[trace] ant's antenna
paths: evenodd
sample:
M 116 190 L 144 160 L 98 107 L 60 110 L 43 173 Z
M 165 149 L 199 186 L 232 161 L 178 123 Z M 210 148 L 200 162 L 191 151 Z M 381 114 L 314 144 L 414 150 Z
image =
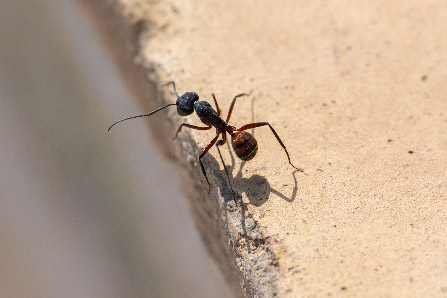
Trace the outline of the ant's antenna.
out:
M 166 86 L 170 84 L 174 85 L 173 86 L 174 92 L 178 99 L 180 97 L 177 92 L 175 82 L 173 81 L 171 81 L 167 83 L 162 85 L 162 87 Z
M 159 108 L 146 114 L 140 115 L 138 115 L 122 119 L 118 121 L 117 121 L 111 125 L 108 129 L 108 131 L 110 131 L 112 127 L 121 122 L 127 120 L 142 117 L 150 116 L 159 111 L 169 106 L 176 105 L 175 103 L 172 103 L 165 106 Z

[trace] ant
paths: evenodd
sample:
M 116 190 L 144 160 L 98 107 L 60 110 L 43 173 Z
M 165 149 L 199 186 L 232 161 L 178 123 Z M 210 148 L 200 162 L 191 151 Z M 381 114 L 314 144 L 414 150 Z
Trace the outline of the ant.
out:
M 213 127 L 216 128 L 216 135 L 210 143 L 205 148 L 199 156 L 199 161 L 201 169 L 210 189 L 210 184 L 202 160 L 205 154 L 215 145 L 216 145 L 228 179 L 235 203 L 237 204 L 233 188 L 232 188 L 228 172 L 219 148 L 227 142 L 227 132 L 231 137 L 231 141 L 234 152 L 239 159 L 246 161 L 253 159 L 257 153 L 258 147 L 256 139 L 249 133 L 246 130 L 268 125 L 276 139 L 285 151 L 290 165 L 298 171 L 303 172 L 303 169 L 295 167 L 291 162 L 289 154 L 284 144 L 272 126 L 267 122 L 259 122 L 247 124 L 237 129 L 237 128 L 228 124 L 237 98 L 244 96 L 248 96 L 252 93 L 242 93 L 235 96 L 231 104 L 225 122 L 221 117 L 221 113 L 214 93 L 212 93 L 217 112 L 212 107 L 207 101 L 199 101 L 198 93 L 192 92 L 187 92 L 180 97 L 177 92 L 174 80 L 161 86 L 165 86 L 172 84 L 177 99 L 176 103 L 168 104 L 146 114 L 133 116 L 119 120 L 112 124 L 108 129 L 108 132 L 114 126 L 123 121 L 140 117 L 150 116 L 159 111 L 167 107 L 175 105 L 180 116 L 186 116 L 190 115 L 195 111 L 202 123 L 207 126 L 202 127 L 184 123 L 180 125 L 176 132 L 174 139 L 177 139 L 179 133 L 183 127 L 199 130 L 209 130 Z M 223 136 L 221 140 L 218 140 L 219 136 Z

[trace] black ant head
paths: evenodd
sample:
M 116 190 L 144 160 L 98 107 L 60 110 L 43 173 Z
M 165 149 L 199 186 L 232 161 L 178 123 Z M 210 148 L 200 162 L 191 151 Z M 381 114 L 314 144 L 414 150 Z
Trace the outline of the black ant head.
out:
M 176 102 L 178 114 L 182 116 L 187 116 L 193 113 L 194 111 L 194 102 L 198 101 L 199 97 L 197 93 L 193 92 L 187 92 L 180 97 L 179 96 Z

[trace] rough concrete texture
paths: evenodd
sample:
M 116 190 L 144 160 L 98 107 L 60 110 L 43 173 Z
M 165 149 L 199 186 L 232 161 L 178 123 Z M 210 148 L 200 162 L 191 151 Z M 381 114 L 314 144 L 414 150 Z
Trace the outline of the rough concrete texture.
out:
M 176 80 L 179 93 L 195 91 L 205 100 L 212 102 L 211 93 L 215 93 L 225 116 L 233 95 L 253 90 L 252 96 L 238 100 L 230 124 L 237 126 L 256 121 L 268 121 L 276 130 L 290 152 L 292 162 L 305 170 L 305 174 L 294 172 L 280 146 L 267 127 L 254 129 L 260 151 L 254 160 L 242 164 L 225 146 L 223 152 L 233 185 L 244 207 L 231 204 L 232 196 L 215 147 L 204 160 L 212 186 L 208 197 L 196 156 L 213 138 L 214 130 L 207 132 L 184 129 L 177 142 L 179 163 L 183 165 L 191 209 L 210 249 L 225 270 L 236 291 L 239 280 L 245 295 L 264 297 L 278 295 L 282 297 L 339 295 L 373 297 L 433 297 L 447 295 L 447 187 L 446 176 L 447 152 L 447 3 L 443 1 L 236 1 L 163 1 L 117 0 L 119 11 L 127 22 L 138 27 L 136 63 L 148 70 L 148 79 L 159 85 L 170 80 Z M 167 114 L 174 124 L 170 130 L 173 135 L 179 122 L 201 125 L 196 115 L 180 119 L 172 109 Z M 170 88 L 165 88 L 162 99 L 173 103 L 176 99 Z M 237 277 L 229 273 L 241 270 Z

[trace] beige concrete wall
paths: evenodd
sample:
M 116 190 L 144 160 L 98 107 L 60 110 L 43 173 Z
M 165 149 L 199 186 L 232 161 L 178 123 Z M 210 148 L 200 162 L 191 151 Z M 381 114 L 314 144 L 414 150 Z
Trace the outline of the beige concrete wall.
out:
M 435 297 L 447 293 L 446 245 L 447 83 L 447 6 L 445 1 L 280 1 L 164 1 L 112 0 L 116 12 L 120 17 L 118 28 L 133 28 L 135 63 L 147 72 L 147 80 L 159 86 L 170 80 L 176 80 L 179 92 L 195 91 L 205 100 L 211 101 L 210 93 L 215 92 L 225 116 L 233 95 L 253 90 L 252 96 L 238 100 L 230 123 L 237 127 L 253 121 L 268 121 L 275 128 L 289 150 L 293 162 L 304 169 L 305 173 L 294 173 L 283 151 L 267 127 L 255 129 L 260 151 L 254 160 L 243 164 L 227 150 L 223 152 L 241 206 L 235 206 L 215 148 L 204 160 L 213 187 L 209 196 L 196 157 L 213 137 L 213 132 L 184 131 L 177 142 L 164 142 L 163 147 L 170 151 L 175 147 L 179 163 L 183 168 L 192 212 L 207 244 L 236 290 L 239 280 L 247 296 L 316 297 L 334 295 L 377 297 Z M 171 111 L 166 113 L 172 135 L 181 121 L 196 125 L 201 122 L 193 115 L 183 120 Z M 162 100 L 152 105 L 174 102 L 175 98 L 170 89 L 164 88 Z

